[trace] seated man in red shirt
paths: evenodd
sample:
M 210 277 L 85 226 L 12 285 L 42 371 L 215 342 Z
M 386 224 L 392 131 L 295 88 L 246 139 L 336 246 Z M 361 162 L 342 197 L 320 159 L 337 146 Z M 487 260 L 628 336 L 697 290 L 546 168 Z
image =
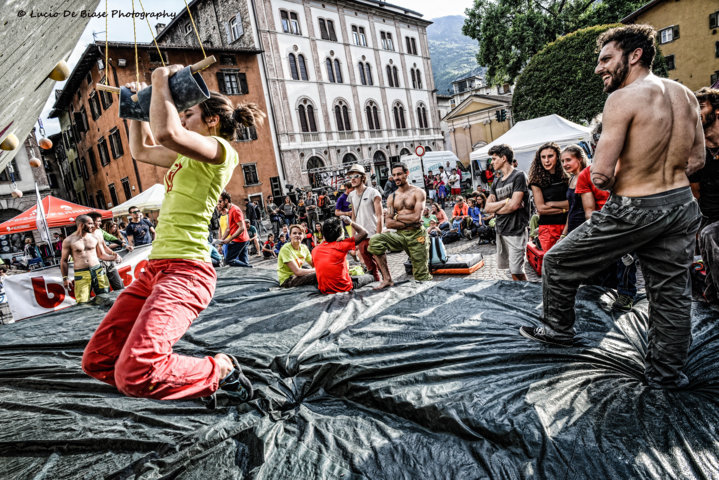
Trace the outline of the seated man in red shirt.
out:
M 367 231 L 359 225 L 351 220 L 348 216 L 343 215 L 339 217 L 331 217 L 322 224 L 322 233 L 325 241 L 314 248 L 312 252 L 312 258 L 320 292 L 327 294 L 346 292 L 366 285 L 374 281 L 374 277 L 370 274 L 358 276 L 350 276 L 347 254 L 355 249 L 367 236 Z M 354 238 L 344 239 L 345 230 L 342 225 L 350 225 L 354 234 Z
M 471 223 L 471 219 L 469 216 L 468 205 L 460 194 L 456 198 L 456 203 L 454 206 L 452 216 L 450 223 L 452 229 L 456 228 L 459 234 L 463 235 L 464 231 Z

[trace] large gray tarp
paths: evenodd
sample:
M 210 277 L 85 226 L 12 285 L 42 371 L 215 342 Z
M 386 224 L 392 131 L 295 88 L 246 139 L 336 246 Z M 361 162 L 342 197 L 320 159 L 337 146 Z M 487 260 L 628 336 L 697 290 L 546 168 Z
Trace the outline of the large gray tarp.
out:
M 648 389 L 643 382 L 643 357 L 646 351 L 647 303 L 641 300 L 632 312 L 620 315 L 606 311 L 611 296 L 596 287 L 581 288 L 578 300 L 578 326 L 585 346 L 553 349 L 522 338 L 517 331 L 520 325 L 539 322 L 542 289 L 538 284 L 451 279 L 440 283 L 406 283 L 380 293 L 365 289 L 349 294 L 322 297 L 310 288 L 279 290 L 271 272 L 252 271 L 242 278 L 236 269 L 223 269 L 214 299 L 175 348 L 180 353 L 199 356 L 224 351 L 238 356 L 258 392 L 249 404 L 229 405 L 209 411 L 198 401 L 157 401 L 124 397 L 112 388 L 84 375 L 79 366 L 83 348 L 105 312 L 98 306 L 81 306 L 0 328 L 0 478 L 16 479 L 35 478 L 327 479 L 628 478 L 719 478 L 717 427 L 719 423 L 717 313 L 697 304 L 693 308 L 693 342 L 686 371 L 692 382 L 689 389 L 676 392 Z

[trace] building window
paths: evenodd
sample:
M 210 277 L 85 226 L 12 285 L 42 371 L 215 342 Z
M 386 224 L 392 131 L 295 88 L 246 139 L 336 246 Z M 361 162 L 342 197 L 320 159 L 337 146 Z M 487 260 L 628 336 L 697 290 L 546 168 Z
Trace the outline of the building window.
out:
M 326 40 L 337 41 L 337 39 L 333 21 L 328 19 L 319 18 L 319 23 L 320 35 L 322 39 Z
M 244 32 L 241 18 L 239 14 L 230 19 L 228 23 L 229 43 L 234 42 L 241 38 Z
M 360 26 L 352 25 L 351 28 L 353 40 L 354 44 L 360 46 L 367 46 L 366 34 L 365 33 L 365 28 Z
M 90 93 L 89 102 L 91 113 L 93 120 L 97 120 L 102 114 L 102 109 L 100 103 L 98 92 L 94 90 Z
M 305 59 L 303 55 L 299 54 L 296 56 L 290 52 L 289 57 L 290 70 L 292 79 L 297 80 L 308 80 L 308 77 Z
M 334 74 L 333 66 L 331 58 L 327 58 L 326 61 L 326 67 L 327 71 L 328 79 L 329 82 L 334 83 L 336 82 Z
M 363 85 L 367 85 L 367 81 L 366 79 L 364 67 L 364 63 L 363 62 L 359 62 L 358 67 L 360 78 L 361 84 Z
M 362 85 L 373 85 L 372 73 L 371 72 L 371 67 L 369 63 L 359 62 L 358 64 L 358 68 Z
M 349 113 L 347 105 L 344 101 L 339 101 L 334 108 L 336 122 L 338 131 L 350 131 L 351 127 Z
M 169 59 L 166 51 L 162 51 L 162 59 L 160 56 L 160 52 L 159 54 L 157 50 L 150 50 L 149 53 L 149 61 L 152 63 L 161 63 L 164 61 L 165 65 L 169 63 Z
M 270 181 L 271 191 L 274 198 L 278 198 L 282 196 L 282 193 L 281 182 L 279 177 L 270 177 Z
M 371 67 L 369 63 L 366 63 L 365 66 L 365 71 L 368 85 L 373 85 L 373 80 L 372 76 Z
M 9 172 L 11 168 L 4 168 L 0 173 L 0 182 L 9 182 L 12 180 Z M 16 182 L 21 180 L 19 172 L 16 161 L 13 157 L 13 159 L 10 163 L 11 167 L 12 165 L 13 175 L 14 179 Z
M 216 73 L 220 92 L 226 95 L 240 95 L 249 93 L 246 77 L 246 74 L 235 70 L 222 70 Z
M 714 29 L 719 28 L 719 11 L 716 12 L 709 15 L 709 27 L 710 29 Z
M 114 183 L 110 183 L 108 186 L 109 191 L 111 198 L 112 205 L 115 206 L 119 204 L 115 187 Z
M 343 83 L 342 75 L 341 70 L 340 63 L 338 59 L 334 59 L 335 72 L 335 76 L 337 83 Z
M 110 140 L 110 146 L 112 153 L 113 159 L 116 159 L 120 157 L 124 154 L 120 133 L 117 128 L 113 128 L 110 132 L 109 138 Z
M 290 53 L 289 56 L 289 62 L 291 77 L 294 80 L 299 80 L 299 75 L 296 56 L 292 53 Z
M 131 190 L 129 182 L 129 177 L 126 177 L 121 179 L 121 183 L 123 188 L 124 196 L 125 194 L 125 199 L 128 200 L 132 198 Z
M 308 104 L 303 104 L 298 107 L 298 114 L 302 133 L 317 132 L 317 128 L 315 118 L 314 109 L 312 105 Z
M 241 127 L 240 133 L 237 137 L 237 141 L 245 142 L 248 141 L 257 140 L 257 132 L 255 126 L 249 127 Z
M 718 58 L 719 58 L 719 41 L 715 42 L 715 57 Z
M 429 128 L 427 117 L 426 109 L 425 105 L 421 104 L 417 107 L 417 115 L 419 127 L 421 129 L 425 129 Z
M 366 108 L 366 112 L 367 122 L 369 130 L 380 130 L 380 126 L 378 110 L 376 103 L 371 101 L 367 104 Z
M 284 10 L 280 10 L 281 21 L 282 25 L 283 32 L 297 35 L 301 35 L 301 32 L 297 13 Z
M 78 161 L 80 172 L 82 176 L 85 180 L 89 180 L 89 176 L 86 162 L 84 158 L 79 158 Z
M 241 166 L 242 168 L 245 182 L 245 186 L 257 185 L 260 183 L 258 177 L 256 166 L 255 164 L 246 164 Z
M 106 209 L 107 207 L 104 194 L 101 190 L 98 190 L 96 194 L 96 199 L 97 207 L 100 209 Z
M 98 94 L 100 98 L 102 106 L 103 109 L 106 110 L 112 105 L 113 101 L 112 94 L 108 92 L 102 91 L 101 90 Z
M 107 145 L 106 139 L 103 137 L 101 137 L 98 142 L 98 149 L 101 165 L 104 166 L 108 165 L 110 162 L 110 158 Z
M 421 74 L 419 69 L 412 68 L 411 71 L 411 76 L 412 84 L 413 88 L 418 89 L 422 89 L 422 83 Z
M 661 30 L 659 32 L 659 43 L 664 44 L 669 43 L 679 38 L 679 26 L 675 25 Z
M 665 57 L 666 64 L 668 70 L 673 70 L 676 68 L 675 65 L 675 56 L 673 55 L 669 55 Z
M 87 73 L 86 80 L 88 84 L 88 86 L 92 85 L 93 82 L 92 71 L 88 71 Z
M 394 47 L 391 33 L 389 32 L 382 31 L 380 32 L 381 38 L 382 48 L 386 50 L 389 50 L 394 51 Z
M 394 117 L 395 121 L 395 128 L 399 130 L 400 129 L 406 129 L 405 112 L 403 106 L 397 102 L 393 108 Z
M 406 45 L 407 53 L 410 54 L 417 55 L 417 51 L 416 42 L 414 38 L 412 37 L 406 37 Z
M 220 64 L 223 65 L 236 65 L 236 59 L 234 55 L 223 54 L 221 55 L 220 56 Z
M 297 58 L 299 66 L 300 79 L 303 80 L 308 80 L 308 74 L 304 55 L 300 54 L 298 54 Z
M 714 85 L 719 79 L 719 70 L 717 70 L 711 75 L 710 80 L 710 85 Z
M 91 170 L 93 174 L 97 173 L 98 169 L 97 167 L 96 158 L 94 152 L 92 148 L 90 148 L 87 152 L 88 159 L 90 164 Z
M 389 87 L 394 87 L 394 82 L 393 80 L 391 66 L 389 65 L 386 66 L 386 70 L 387 82 Z
M 389 87 L 399 87 L 400 85 L 399 83 L 398 70 L 396 66 L 386 65 L 386 71 L 388 79 L 388 83 Z

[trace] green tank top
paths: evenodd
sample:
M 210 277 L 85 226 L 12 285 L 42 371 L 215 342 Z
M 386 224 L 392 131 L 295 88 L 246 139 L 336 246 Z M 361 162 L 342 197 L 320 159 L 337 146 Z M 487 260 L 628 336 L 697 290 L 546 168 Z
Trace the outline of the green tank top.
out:
M 220 195 L 232 176 L 233 172 L 239 161 L 237 152 L 225 139 L 214 137 L 224 149 L 224 162 L 216 165 L 198 161 L 180 154 L 163 179 L 166 191 L 159 215 L 155 239 L 149 259 L 189 259 L 210 262 L 210 251 L 208 241 L 208 226 Z

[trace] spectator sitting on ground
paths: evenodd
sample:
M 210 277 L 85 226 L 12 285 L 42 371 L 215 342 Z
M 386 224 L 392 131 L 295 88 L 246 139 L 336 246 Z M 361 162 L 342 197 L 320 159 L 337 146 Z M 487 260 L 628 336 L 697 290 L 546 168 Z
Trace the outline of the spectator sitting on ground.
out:
M 310 231 L 306 222 L 302 222 L 301 225 L 304 231 L 304 235 L 302 241 L 303 244 L 306 245 L 310 252 L 314 249 L 315 245 L 313 233 Z
M 443 230 L 449 230 L 451 227 L 448 219 L 443 209 L 437 203 L 433 203 L 431 213 L 436 217 L 438 224 L 439 228 Z
M 319 290 L 324 294 L 328 294 L 344 292 L 359 288 L 373 282 L 375 278 L 370 274 L 364 274 L 360 276 L 350 276 L 347 255 L 352 250 L 367 237 L 367 231 L 361 226 L 346 216 L 327 219 L 322 226 L 322 231 L 326 241 L 316 247 L 312 252 Z M 355 238 L 345 238 L 343 225 L 351 225 Z
M 465 229 L 468 227 L 467 220 L 469 220 L 471 226 L 471 219 L 469 219 L 468 206 L 464 199 L 460 194 L 456 198 L 456 203 L 453 209 L 452 218 L 450 219 L 450 223 L 452 227 L 457 229 L 458 233 L 463 234 Z
M 278 238 L 274 248 L 275 258 L 279 253 L 280 249 L 287 243 L 287 235 L 283 233 L 281 233 Z
M 315 246 L 316 245 L 318 245 L 323 242 L 322 224 L 320 222 L 316 222 L 315 225 L 314 231 L 312 233 L 314 237 Z
M 424 228 L 429 228 L 430 224 L 430 220 L 435 220 L 435 224 L 437 220 L 437 219 L 435 215 L 431 214 L 429 208 L 425 207 L 423 210 L 422 220 Z
M 282 246 L 278 255 L 278 279 L 281 287 L 285 288 L 294 287 L 305 285 L 317 285 L 317 278 L 311 254 L 307 246 L 301 243 L 306 234 L 305 229 L 300 225 L 294 224 L 290 226 L 290 242 Z M 310 268 L 302 268 L 305 263 L 309 264 Z
M 267 240 L 264 244 L 262 250 L 262 254 L 266 259 L 273 258 L 278 257 L 274 250 L 275 249 L 274 234 L 268 233 Z
M 260 243 L 259 239 L 259 235 L 256 226 L 252 225 L 251 220 L 245 219 L 245 226 L 247 230 L 249 238 L 249 242 L 255 247 L 256 255 L 258 257 L 262 256 Z

